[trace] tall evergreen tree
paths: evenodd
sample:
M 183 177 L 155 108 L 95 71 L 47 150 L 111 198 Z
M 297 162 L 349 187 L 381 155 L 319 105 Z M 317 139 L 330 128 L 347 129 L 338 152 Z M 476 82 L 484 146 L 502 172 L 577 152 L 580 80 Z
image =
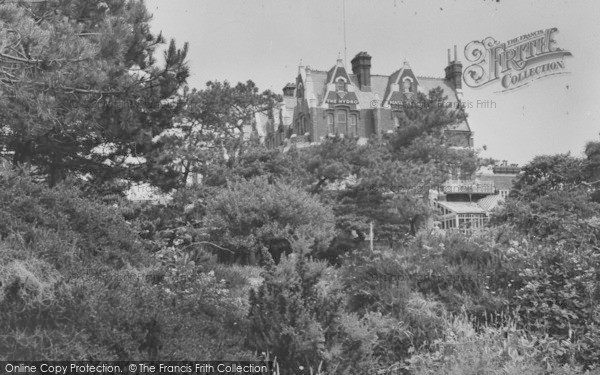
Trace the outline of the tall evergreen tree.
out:
M 164 42 L 164 37 L 150 33 L 149 21 L 151 17 L 141 1 L 111 0 L 107 1 L 89 0 L 82 1 L 53 0 L 39 3 L 0 4 L 0 116 L 3 126 L 2 144 L 12 155 L 13 165 L 30 164 L 47 177 L 49 184 L 54 185 L 72 171 L 103 180 L 125 175 L 130 169 L 124 167 L 128 156 L 142 156 L 153 148 L 152 138 L 171 125 L 171 119 L 179 107 L 176 97 L 177 91 L 189 76 L 186 64 L 187 43 L 182 49 L 177 49 L 173 40 L 164 53 L 165 63 L 159 67 L 154 57 L 157 47 Z
M 161 135 L 152 159 L 156 170 L 162 170 L 164 178 L 158 183 L 165 188 L 184 185 L 189 173 L 199 173 L 209 178 L 216 177 L 222 181 L 231 169 L 239 169 L 241 164 L 249 161 L 243 157 L 247 151 L 256 153 L 257 138 L 251 137 L 257 133 L 256 115 L 260 114 L 274 121 L 273 111 L 277 103 L 281 100 L 280 96 L 268 90 L 261 92 L 251 80 L 233 85 L 228 82 L 207 82 L 205 89 L 186 91 L 181 96 L 182 110 L 178 117 L 174 128 Z M 215 175 L 214 171 L 219 171 L 221 178 Z

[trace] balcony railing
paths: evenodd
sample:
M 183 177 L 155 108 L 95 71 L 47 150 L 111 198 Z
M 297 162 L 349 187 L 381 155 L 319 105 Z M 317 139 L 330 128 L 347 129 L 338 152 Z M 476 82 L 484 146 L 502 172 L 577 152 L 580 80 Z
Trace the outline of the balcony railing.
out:
M 493 182 L 489 181 L 481 182 L 483 181 L 463 180 L 450 180 L 442 185 L 442 189 L 444 193 L 449 194 L 466 194 L 470 193 L 483 194 L 495 194 L 495 187 Z

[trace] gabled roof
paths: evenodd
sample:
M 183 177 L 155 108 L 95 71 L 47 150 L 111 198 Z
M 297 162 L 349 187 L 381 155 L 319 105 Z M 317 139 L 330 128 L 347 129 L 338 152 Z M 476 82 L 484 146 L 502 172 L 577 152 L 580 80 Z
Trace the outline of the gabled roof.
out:
M 364 91 L 360 90 L 357 75 L 348 72 L 340 59 L 339 61 L 327 71 L 321 70 L 317 70 L 307 67 L 300 67 L 298 78 L 305 90 L 304 94 L 306 98 L 313 98 L 317 99 L 316 106 L 321 105 L 327 96 L 327 85 L 335 82 L 336 77 L 345 77 L 353 87 L 360 104 L 362 108 L 370 108 L 371 101 L 375 100 L 382 101 L 390 94 L 391 88 L 391 84 L 398 82 L 403 75 L 409 73 L 416 81 L 418 91 L 426 95 L 434 88 L 439 87 L 443 90 L 443 95 L 448 97 L 447 102 L 458 103 L 458 98 L 456 92 L 450 82 L 442 78 L 424 77 L 416 76 L 407 62 L 403 67 L 391 75 L 383 75 L 371 74 L 371 82 L 370 91 Z M 465 130 L 470 130 L 466 124 Z
M 419 78 L 415 76 L 408 62 L 405 61 L 402 68 L 392 74 L 389 78 L 384 97 L 385 101 L 394 100 L 392 97 L 393 94 L 391 90 L 393 84 L 399 85 L 403 77 L 407 76 L 415 80 L 418 88 L 420 82 Z
M 303 66 L 299 67 L 298 82 L 302 82 L 305 98 L 309 100 L 309 107 L 322 106 L 327 97 L 328 91 L 328 84 L 334 83 L 336 78 L 343 77 L 350 83 L 359 103 L 359 107 L 363 109 L 370 109 L 374 101 L 381 102 L 391 97 L 391 84 L 399 84 L 402 76 L 408 74 L 415 79 L 418 91 L 426 95 L 434 88 L 440 87 L 448 105 L 455 109 L 460 101 L 456 90 L 451 82 L 443 78 L 416 76 L 409 64 L 405 62 L 401 68 L 390 75 L 383 75 L 371 74 L 371 85 L 369 90 L 361 91 L 357 76 L 346 69 L 342 60 L 338 59 L 335 65 L 328 70 L 316 70 Z M 471 132 L 468 120 L 454 125 L 448 127 L 450 131 Z
M 326 84 L 327 83 L 333 83 L 335 82 L 337 78 L 341 77 L 344 78 L 349 83 L 350 79 L 341 59 L 338 59 L 336 65 L 334 66 L 328 71 Z

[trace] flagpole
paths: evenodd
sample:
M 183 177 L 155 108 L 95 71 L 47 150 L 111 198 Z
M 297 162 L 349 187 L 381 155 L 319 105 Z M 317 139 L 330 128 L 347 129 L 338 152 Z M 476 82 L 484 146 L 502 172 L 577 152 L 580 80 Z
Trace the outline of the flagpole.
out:
M 346 19 L 345 4 L 345 0 L 342 0 L 343 4 L 343 26 L 344 50 L 344 66 L 346 66 L 347 57 L 347 53 L 346 34 Z

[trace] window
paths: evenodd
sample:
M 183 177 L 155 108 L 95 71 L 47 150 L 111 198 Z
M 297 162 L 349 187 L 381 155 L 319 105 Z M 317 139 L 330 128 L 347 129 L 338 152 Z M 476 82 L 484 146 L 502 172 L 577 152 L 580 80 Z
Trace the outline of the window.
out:
M 412 92 L 412 82 L 410 78 L 405 78 L 403 82 L 403 89 L 404 93 L 407 93 Z
M 346 83 L 341 79 L 339 79 L 336 83 L 336 91 L 346 91 Z
M 335 134 L 334 119 L 334 115 L 332 114 L 328 114 L 327 117 L 327 123 L 329 130 L 329 131 L 331 134 Z
M 338 132 L 342 134 L 346 134 L 347 132 L 347 115 L 345 111 L 338 111 L 337 114 L 337 128 Z
M 355 136 L 358 134 L 357 129 L 357 115 L 353 114 L 350 116 L 350 120 L 349 135 L 351 136 Z

